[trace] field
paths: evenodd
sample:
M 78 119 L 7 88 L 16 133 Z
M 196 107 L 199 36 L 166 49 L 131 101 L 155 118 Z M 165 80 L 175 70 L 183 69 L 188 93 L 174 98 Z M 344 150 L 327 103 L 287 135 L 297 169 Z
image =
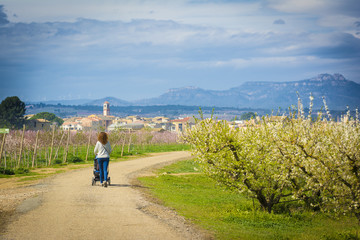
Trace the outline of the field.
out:
M 290 212 L 283 212 L 280 206 L 275 213 L 268 213 L 260 209 L 260 205 L 256 201 L 241 194 L 220 186 L 213 180 L 198 171 L 199 167 L 193 160 L 189 160 L 180 162 L 164 168 L 157 172 L 157 176 L 151 177 L 143 177 L 138 179 L 148 188 L 152 195 L 159 199 L 163 204 L 184 216 L 191 222 L 210 232 L 218 239 L 324 239 L 328 240 L 332 239 L 337 240 L 344 239 L 360 239 L 360 227 L 355 217 L 351 216 L 345 216 L 335 217 L 326 213 L 308 211 L 302 208 L 300 204 L 293 204 Z
M 79 164 L 92 163 L 95 156 L 93 152 L 94 147 L 97 140 L 97 132 L 92 131 L 86 132 L 75 132 L 55 130 L 53 131 L 24 131 L 19 130 L 11 132 L 4 137 L 2 133 L 2 137 L 4 144 L 0 158 L 0 176 L 19 174 L 27 174 L 35 169 L 39 168 L 55 166 L 64 166 L 70 164 Z M 163 152 L 182 150 L 188 150 L 190 147 L 184 144 L 179 144 L 177 134 L 168 132 L 160 132 L 142 131 L 132 132 L 117 131 L 109 133 L 109 138 L 112 148 L 111 159 L 124 158 L 128 156 L 139 155 L 146 153 Z

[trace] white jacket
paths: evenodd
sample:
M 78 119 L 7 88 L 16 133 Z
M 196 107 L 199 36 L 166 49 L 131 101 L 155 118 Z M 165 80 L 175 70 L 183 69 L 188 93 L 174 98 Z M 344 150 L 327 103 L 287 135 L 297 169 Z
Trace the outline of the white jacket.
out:
M 95 144 L 94 154 L 98 156 L 95 157 L 100 158 L 110 158 L 111 148 L 111 146 L 109 142 L 107 142 L 104 146 L 101 142 L 97 141 L 96 146 Z

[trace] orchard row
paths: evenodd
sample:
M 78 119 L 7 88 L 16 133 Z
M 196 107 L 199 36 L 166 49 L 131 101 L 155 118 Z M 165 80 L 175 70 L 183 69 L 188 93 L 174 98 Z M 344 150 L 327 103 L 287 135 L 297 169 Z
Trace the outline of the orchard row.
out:
M 19 130 L 11 130 L 9 134 L 1 134 L 0 165 L 1 169 L 16 168 L 23 168 L 47 166 L 60 163 L 89 161 L 94 158 L 93 149 L 96 144 L 98 132 L 94 131 L 65 131 L 53 129 L 52 131 L 29 131 L 25 129 Z M 109 138 L 113 151 L 112 157 L 121 157 L 125 155 L 135 154 L 139 151 L 141 151 L 141 147 L 152 145 L 163 145 L 176 144 L 178 139 L 178 135 L 170 132 L 154 132 L 145 130 L 135 131 L 118 130 L 109 133 Z
M 189 131 L 184 137 L 185 142 L 190 143 L 193 147 L 198 160 L 206 174 L 236 191 L 240 191 L 257 200 L 265 211 L 272 212 L 276 209 L 284 209 L 289 212 L 301 209 L 307 209 L 313 211 L 325 211 L 344 214 L 353 214 L 360 222 L 360 128 L 358 116 L 354 119 L 345 116 L 340 123 L 330 120 L 331 116 L 319 115 L 317 119 L 312 119 L 311 112 L 306 118 L 301 108 L 298 112 L 290 111 L 288 115 L 280 118 L 265 117 L 259 122 L 243 128 L 234 129 L 225 121 L 217 121 L 213 119 L 203 119 L 197 120 L 196 127 Z

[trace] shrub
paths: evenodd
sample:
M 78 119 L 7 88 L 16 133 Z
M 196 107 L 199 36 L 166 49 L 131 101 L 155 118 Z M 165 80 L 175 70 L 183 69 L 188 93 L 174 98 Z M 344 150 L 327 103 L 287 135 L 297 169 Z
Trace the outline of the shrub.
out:
M 75 156 L 71 156 L 68 158 L 68 162 L 73 163 L 77 163 L 84 162 L 84 160 L 79 157 Z
M 1 167 L 0 169 L 0 173 L 6 175 L 14 175 L 15 174 L 14 170 Z
M 56 164 L 62 164 L 63 161 L 59 159 L 57 159 L 53 162 Z
M 30 173 L 30 170 L 26 168 L 19 168 L 15 170 L 15 174 L 25 174 Z

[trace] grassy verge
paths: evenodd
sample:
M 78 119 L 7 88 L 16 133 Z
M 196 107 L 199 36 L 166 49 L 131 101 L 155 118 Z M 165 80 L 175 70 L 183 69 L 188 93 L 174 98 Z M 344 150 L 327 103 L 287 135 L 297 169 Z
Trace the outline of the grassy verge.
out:
M 123 156 L 129 156 L 141 154 L 153 153 L 164 152 L 179 151 L 183 151 L 190 150 L 190 145 L 184 144 L 159 144 L 157 145 L 135 145 L 131 147 L 131 148 L 129 152 L 127 147 L 124 148 Z M 112 156 L 119 157 L 121 157 L 121 149 L 122 148 L 118 147 L 112 152 Z
M 250 199 L 240 194 L 232 192 L 224 188 L 219 186 L 212 180 L 202 174 L 192 174 L 198 170 L 196 165 L 193 161 L 189 160 L 171 165 L 159 170 L 157 177 L 143 177 L 138 179 L 150 189 L 151 193 L 165 205 L 176 210 L 179 214 L 184 216 L 192 222 L 209 231 L 218 239 L 322 239 L 327 240 L 334 239 L 360 239 L 360 226 L 355 218 L 349 217 L 334 218 L 325 214 L 302 211 L 288 214 L 269 214 L 260 210 L 258 204 Z

